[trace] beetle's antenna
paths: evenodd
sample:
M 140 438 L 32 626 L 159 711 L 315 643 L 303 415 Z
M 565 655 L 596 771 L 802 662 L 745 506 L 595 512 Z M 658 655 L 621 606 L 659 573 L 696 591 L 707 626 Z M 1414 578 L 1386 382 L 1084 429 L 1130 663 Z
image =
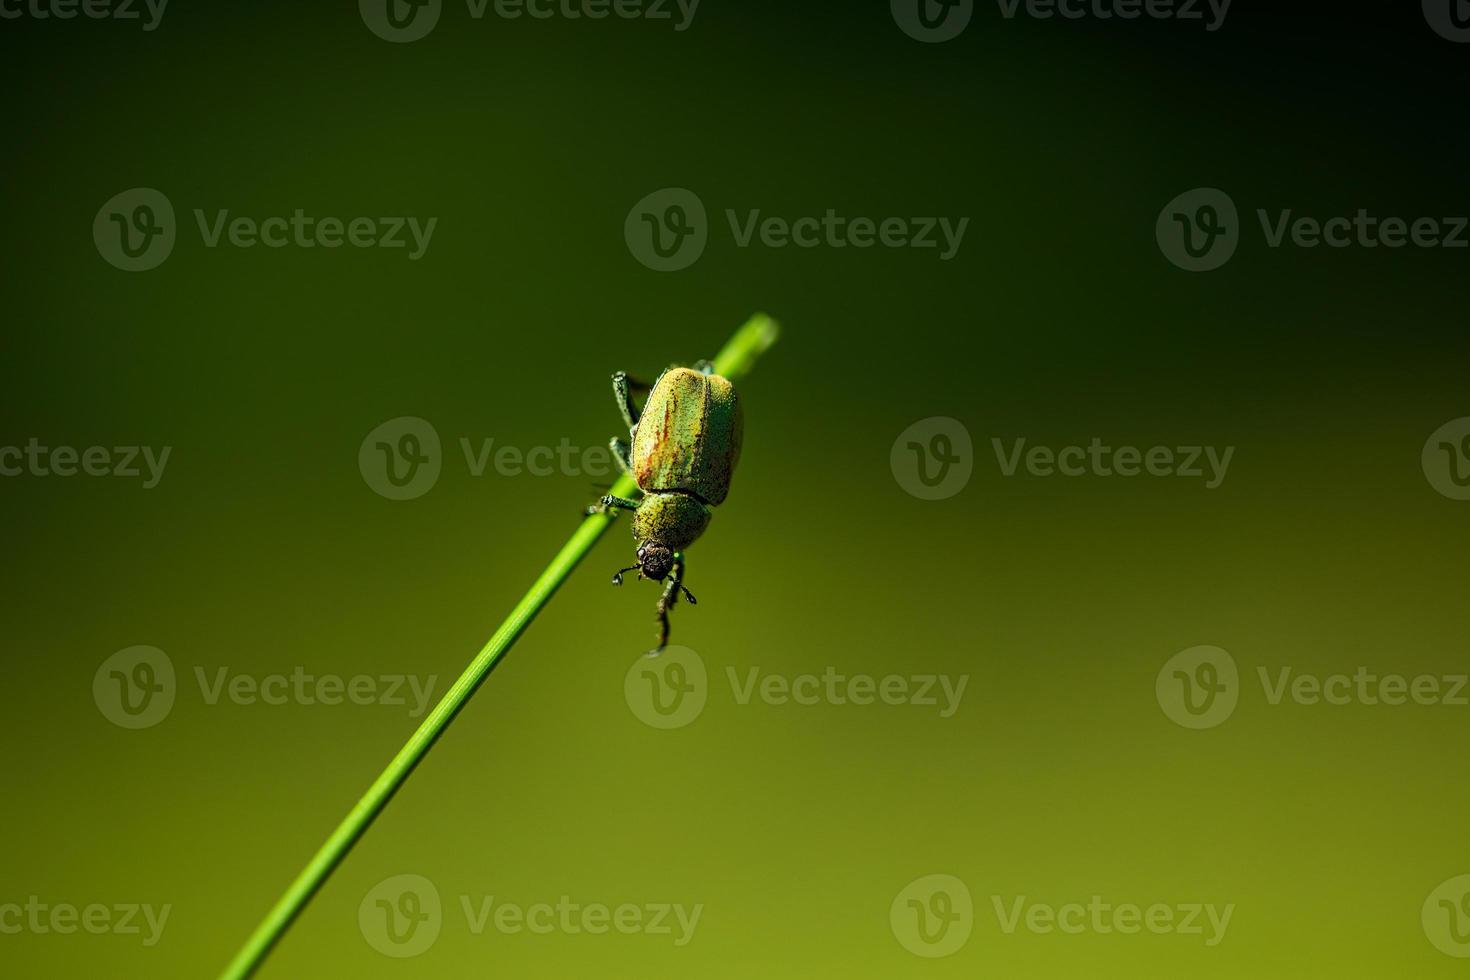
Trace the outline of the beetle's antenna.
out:
M 680 589 L 686 600 L 691 605 L 696 605 L 697 601 L 693 594 L 685 587 L 680 583 Z
M 620 569 L 612 576 L 612 584 L 619 587 L 623 581 L 623 573 L 634 570 L 640 570 L 641 575 L 641 566 L 637 564 Z

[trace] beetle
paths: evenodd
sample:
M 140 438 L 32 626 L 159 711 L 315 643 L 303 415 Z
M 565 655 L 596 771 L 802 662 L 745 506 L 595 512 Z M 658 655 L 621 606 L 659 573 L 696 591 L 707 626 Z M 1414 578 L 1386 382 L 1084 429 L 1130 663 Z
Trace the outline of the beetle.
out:
M 631 446 L 618 438 L 611 439 L 611 453 L 624 473 L 632 476 L 643 494 L 637 502 L 606 494 L 587 513 L 631 511 L 637 562 L 614 573 L 612 583 L 621 586 L 624 572 L 637 570 L 639 578 L 666 582 L 656 608 L 660 631 L 655 655 L 668 644 L 670 611 L 682 594 L 691 606 L 697 601 L 684 585 L 685 550 L 706 530 L 714 510 L 726 500 L 742 447 L 744 414 L 734 385 L 704 360 L 692 367 L 672 367 L 662 372 L 651 386 L 635 382 L 621 371 L 612 376 L 613 392 L 630 434 Z M 633 389 L 649 391 L 641 410 L 633 403 Z

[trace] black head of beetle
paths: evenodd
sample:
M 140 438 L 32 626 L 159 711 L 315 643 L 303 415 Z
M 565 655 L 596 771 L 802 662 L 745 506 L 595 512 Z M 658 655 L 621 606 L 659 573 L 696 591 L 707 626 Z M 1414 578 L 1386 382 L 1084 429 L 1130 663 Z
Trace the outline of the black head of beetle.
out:
M 672 569 L 674 558 L 673 550 L 659 543 L 648 542 L 637 548 L 636 554 L 639 569 L 644 577 L 658 581 L 662 581 Z
M 675 552 L 666 546 L 652 542 L 647 542 L 640 545 L 636 550 L 637 564 L 621 569 L 613 575 L 613 582 L 618 585 L 622 584 L 622 573 L 629 571 L 638 571 L 639 577 L 659 581 L 664 580 L 674 568 L 676 557 Z

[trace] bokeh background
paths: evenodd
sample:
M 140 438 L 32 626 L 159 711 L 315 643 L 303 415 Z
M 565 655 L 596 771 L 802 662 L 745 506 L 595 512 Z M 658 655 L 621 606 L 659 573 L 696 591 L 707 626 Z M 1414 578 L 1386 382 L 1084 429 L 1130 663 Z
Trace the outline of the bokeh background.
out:
M 1269 703 L 1256 672 L 1454 674 L 1469 671 L 1465 564 L 1470 504 L 1436 493 L 1419 461 L 1428 434 L 1469 412 L 1465 250 L 1266 247 L 1253 212 L 1451 216 L 1469 212 L 1460 106 L 1470 48 L 1437 36 L 1417 6 L 1237 5 L 1213 33 L 1197 22 L 1007 19 L 986 3 L 954 40 L 919 44 L 884 5 L 703 1 L 687 30 L 648 20 L 476 19 L 452 2 L 427 38 L 397 45 L 374 36 L 353 4 L 236 3 L 170 4 L 159 25 L 25 16 L 0 23 L 6 98 L 0 445 L 173 447 L 162 481 L 24 475 L 0 480 L 6 573 L 0 902 L 170 905 L 163 936 L 0 933 L 0 976 L 212 977 L 417 723 L 404 706 L 208 703 L 195 676 L 411 674 L 447 686 L 566 537 L 602 476 L 471 474 L 459 444 L 602 446 L 619 427 L 606 376 L 707 356 L 755 309 L 780 318 L 784 336 L 745 382 L 747 447 L 731 498 L 689 557 L 698 607 L 677 610 L 673 635 L 707 666 L 706 707 L 690 725 L 660 731 L 629 708 L 624 680 L 652 639 L 653 585 L 607 585 L 632 548 L 621 522 L 556 597 L 280 945 L 260 976 L 964 977 L 1450 977 L 1466 968 L 1429 941 L 1420 908 L 1439 883 L 1470 871 L 1463 762 L 1468 706 Z M 205 248 L 193 209 L 249 215 L 438 217 L 429 250 Z M 723 212 L 970 218 L 961 250 L 735 247 Z M 1228 479 L 1003 476 L 991 439 L 1061 446 L 1099 438 L 1113 445 L 1234 445 Z M 1088 902 L 1235 905 L 1225 937 L 1005 932 L 992 904 Z M 460 897 L 524 905 L 702 903 L 694 937 L 472 931 Z M 965 675 L 959 706 L 739 703 L 727 678 L 728 674 Z M 1209 274 L 1175 269 L 1153 236 L 1164 203 L 1201 185 L 1228 191 L 1246 226 L 1234 258 Z M 633 202 L 663 187 L 691 188 L 710 210 L 710 245 L 690 268 L 660 274 L 632 257 L 622 231 Z M 160 267 L 128 274 L 103 261 L 89 229 L 102 202 L 131 187 L 157 187 L 178 212 L 178 244 Z M 1204 643 L 1226 649 L 1240 668 L 1239 704 L 1225 723 L 1199 731 L 1174 724 L 1155 698 L 1155 677 L 1172 655 Z M 394 502 L 373 491 L 357 464 L 364 436 L 402 415 L 427 419 L 442 440 L 442 475 L 422 497 Z M 128 731 L 99 710 L 93 675 L 114 652 L 143 643 L 164 650 L 179 676 L 176 703 L 158 725 Z M 913 422 L 954 417 L 974 438 L 973 478 L 936 502 L 908 494 L 889 467 L 892 443 Z M 890 906 L 913 881 L 937 873 L 964 881 L 975 907 L 969 940 L 943 959 L 913 955 L 890 924 Z M 383 955 L 358 920 L 375 885 L 404 873 L 428 878 L 444 901 L 438 940 L 412 959 Z

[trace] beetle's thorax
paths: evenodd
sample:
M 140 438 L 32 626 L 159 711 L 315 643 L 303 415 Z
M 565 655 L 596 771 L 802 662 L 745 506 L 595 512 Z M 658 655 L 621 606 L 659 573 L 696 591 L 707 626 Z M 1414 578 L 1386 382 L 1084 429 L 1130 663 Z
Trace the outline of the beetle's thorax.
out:
M 694 542 L 705 531 L 712 515 L 710 508 L 692 494 L 675 491 L 659 491 L 645 494 L 640 501 L 632 519 L 632 532 L 639 545 L 656 544 L 674 551 L 682 550 Z

